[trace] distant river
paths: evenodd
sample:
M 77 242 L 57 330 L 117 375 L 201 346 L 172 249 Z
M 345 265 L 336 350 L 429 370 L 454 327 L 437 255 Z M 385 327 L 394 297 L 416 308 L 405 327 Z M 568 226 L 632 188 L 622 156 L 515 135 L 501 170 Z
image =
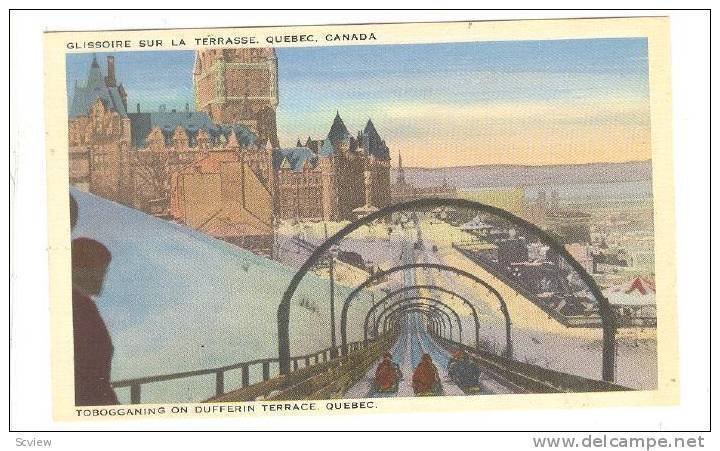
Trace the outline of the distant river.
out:
M 536 199 L 541 191 L 545 192 L 549 201 L 552 190 L 557 190 L 559 198 L 563 201 L 600 200 L 640 200 L 652 198 L 652 182 L 648 180 L 646 181 L 636 181 L 601 183 L 577 183 L 547 184 L 540 186 L 527 186 L 523 187 L 527 201 Z M 500 186 L 496 187 L 492 187 L 472 189 L 461 189 L 470 192 L 477 191 L 477 192 L 509 189 L 518 188 L 517 186 Z
M 637 181 L 602 183 L 560 184 L 545 186 L 533 186 L 525 187 L 525 196 L 528 200 L 537 198 L 539 192 L 544 190 L 549 198 L 551 190 L 557 190 L 560 199 L 565 200 L 583 200 L 606 199 L 628 200 L 635 199 L 652 199 L 652 182 L 648 180 L 646 181 Z

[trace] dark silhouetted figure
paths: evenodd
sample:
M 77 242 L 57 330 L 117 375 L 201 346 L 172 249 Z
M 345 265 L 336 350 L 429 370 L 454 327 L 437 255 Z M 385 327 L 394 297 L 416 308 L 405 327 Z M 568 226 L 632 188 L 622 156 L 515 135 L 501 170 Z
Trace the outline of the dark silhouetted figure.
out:
M 77 222 L 78 216 L 78 207 L 77 203 L 75 199 L 72 195 L 69 196 L 70 208 L 70 218 L 71 232 L 75 226 Z
M 462 358 L 463 352 L 464 351 L 459 350 L 455 350 L 451 352 L 451 355 L 449 359 L 448 358 L 447 369 L 449 369 L 452 365 L 452 364 L 458 361 Z
M 462 389 L 466 389 L 478 386 L 479 382 L 480 370 L 477 364 L 471 360 L 467 354 L 463 352 L 461 356 L 449 365 L 448 373 L 451 379 Z
M 86 238 L 79 238 L 72 241 L 73 314 L 75 388 L 75 402 L 77 406 L 110 405 L 119 403 L 110 384 L 110 372 L 113 349 L 111 340 L 105 324 L 92 298 L 100 294 L 111 257 L 110 253 L 106 247 L 97 241 Z

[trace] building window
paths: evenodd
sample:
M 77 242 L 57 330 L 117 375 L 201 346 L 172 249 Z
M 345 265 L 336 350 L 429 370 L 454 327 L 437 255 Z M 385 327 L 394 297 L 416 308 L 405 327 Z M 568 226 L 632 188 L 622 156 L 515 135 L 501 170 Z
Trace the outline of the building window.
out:
M 93 154 L 92 157 L 92 169 L 97 170 L 103 170 L 108 169 L 109 164 L 108 166 L 107 158 L 105 154 Z

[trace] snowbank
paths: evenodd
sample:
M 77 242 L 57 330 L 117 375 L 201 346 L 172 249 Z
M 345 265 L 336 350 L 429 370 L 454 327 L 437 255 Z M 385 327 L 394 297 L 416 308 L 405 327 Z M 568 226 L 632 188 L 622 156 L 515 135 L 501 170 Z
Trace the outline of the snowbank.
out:
M 87 236 L 103 243 L 111 250 L 112 258 L 104 290 L 96 303 L 107 325 L 115 348 L 111 379 L 116 380 L 222 366 L 258 358 L 277 356 L 277 329 L 276 314 L 279 300 L 296 270 L 177 224 L 157 218 L 87 193 L 72 189 L 79 206 L 79 218 L 72 237 Z M 330 343 L 329 331 L 328 280 L 309 273 L 296 292 L 291 309 L 291 353 L 300 355 L 328 347 Z M 142 402 L 197 401 L 214 395 L 214 375 L 142 386 Z M 241 374 L 237 371 L 226 374 L 226 389 L 236 388 Z M 362 339 L 362 325 L 349 324 L 350 340 Z M 337 299 L 343 299 L 350 289 L 337 285 Z M 128 399 L 127 389 L 117 389 L 121 401 Z M 250 376 L 256 381 L 260 374 L 253 372 Z

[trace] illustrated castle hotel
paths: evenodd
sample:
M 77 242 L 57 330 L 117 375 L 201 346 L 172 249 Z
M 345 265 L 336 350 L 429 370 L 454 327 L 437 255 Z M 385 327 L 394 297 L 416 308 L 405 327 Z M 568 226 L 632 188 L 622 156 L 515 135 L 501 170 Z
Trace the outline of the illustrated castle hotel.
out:
M 85 84 L 76 83 L 69 111 L 70 182 L 79 188 L 155 215 L 171 219 L 256 252 L 269 254 L 272 248 L 274 224 L 277 219 L 322 220 L 351 220 L 390 203 L 390 152 L 370 119 L 361 131 L 352 135 L 337 112 L 326 138 L 316 140 L 310 139 L 291 148 L 280 148 L 277 135 L 276 112 L 278 101 L 277 56 L 272 48 L 203 50 L 196 52 L 193 76 L 196 107 L 149 112 L 141 111 L 139 103 L 131 113 L 126 90 L 116 79 L 114 56 L 107 56 L 107 74 L 103 76 L 97 60 L 93 57 Z

